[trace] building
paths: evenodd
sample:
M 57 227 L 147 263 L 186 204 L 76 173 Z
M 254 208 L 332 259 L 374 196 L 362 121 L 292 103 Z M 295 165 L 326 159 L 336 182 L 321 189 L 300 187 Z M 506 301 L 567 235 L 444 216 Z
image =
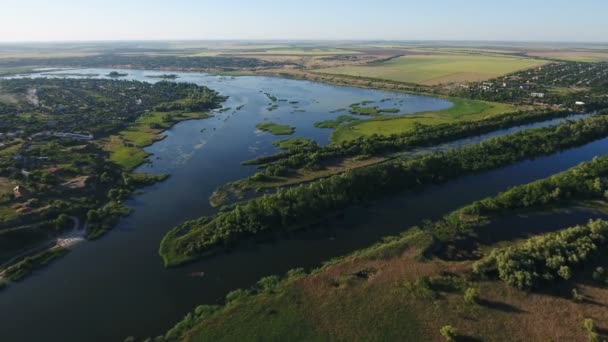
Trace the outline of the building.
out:
M 534 92 L 530 94 L 531 97 L 540 98 L 544 98 L 545 94 L 544 93 L 540 93 Z

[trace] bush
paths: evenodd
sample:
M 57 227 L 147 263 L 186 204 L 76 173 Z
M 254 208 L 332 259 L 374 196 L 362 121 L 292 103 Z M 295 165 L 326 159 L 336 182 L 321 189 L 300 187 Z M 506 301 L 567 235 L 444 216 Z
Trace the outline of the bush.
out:
M 226 302 L 230 303 L 244 299 L 248 297 L 250 293 L 246 290 L 241 289 L 237 289 L 228 293 L 226 296 Z
M 597 267 L 594 271 L 592 275 L 593 280 L 603 283 L 606 281 L 606 273 L 604 268 L 602 267 Z
M 280 283 L 280 277 L 275 275 L 271 275 L 273 276 L 268 276 L 261 279 L 257 282 L 257 284 L 261 292 L 272 292 L 277 288 Z
M 591 319 L 585 319 L 583 322 L 583 327 L 587 333 L 588 335 L 588 341 L 590 342 L 594 342 L 599 341 L 599 337 L 597 332 L 597 328 L 595 322 Z
M 584 295 L 578 292 L 576 288 L 574 289 L 572 289 L 572 299 L 577 302 L 583 302 L 584 300 Z
M 465 303 L 470 304 L 474 304 L 478 302 L 479 296 L 479 290 L 471 287 L 466 289 L 464 295 L 464 299 Z
M 456 328 L 450 325 L 444 325 L 440 330 L 441 335 L 445 338 L 446 341 L 454 341 L 456 337 L 458 332 Z

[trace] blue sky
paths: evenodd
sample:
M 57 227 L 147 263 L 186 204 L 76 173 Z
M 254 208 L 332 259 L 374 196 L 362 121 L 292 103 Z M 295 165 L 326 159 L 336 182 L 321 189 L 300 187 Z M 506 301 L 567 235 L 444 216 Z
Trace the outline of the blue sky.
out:
M 174 39 L 305 39 L 464 40 L 572 41 L 608 41 L 608 0 L 526 0 L 400 0 L 318 0 L 294 1 L 282 0 L 95 0 L 0 0 L 0 41 L 108 40 L 122 40 L 145 39 L 155 40 Z

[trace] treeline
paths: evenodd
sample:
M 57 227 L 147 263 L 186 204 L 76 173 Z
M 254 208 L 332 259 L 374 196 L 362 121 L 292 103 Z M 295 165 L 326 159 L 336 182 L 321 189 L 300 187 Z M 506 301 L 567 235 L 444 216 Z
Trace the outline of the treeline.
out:
M 280 190 L 276 193 L 235 205 L 217 214 L 213 219 L 186 222 L 170 231 L 161 242 L 160 253 L 166 265 L 175 265 L 189 261 L 204 253 L 210 253 L 213 248 L 229 245 L 246 236 L 273 231 L 284 231 L 302 228 L 313 218 L 321 217 L 329 211 L 341 209 L 347 206 L 406 189 L 413 189 L 426 185 L 440 183 L 465 174 L 500 167 L 523 159 L 536 157 L 556 152 L 562 149 L 580 145 L 608 135 L 608 118 L 601 116 L 593 116 L 577 122 L 569 122 L 556 126 L 524 131 L 514 134 L 490 139 L 478 144 L 442 152 L 423 155 L 407 160 L 398 160 L 356 170 L 314 182 L 309 185 Z
M 218 69 L 229 70 L 247 68 L 266 68 L 283 66 L 290 63 L 285 63 L 271 62 L 253 58 L 237 57 L 208 57 L 156 56 L 133 56 L 110 54 L 104 54 L 92 56 L 80 57 L 46 58 L 7 60 L 0 63 L 1 67 L 13 67 L 35 65 L 51 67 L 79 67 L 86 68 L 109 67 L 122 67 L 134 69 L 165 69 L 188 70 Z
M 587 224 L 540 236 L 534 237 L 510 247 L 494 249 L 488 256 L 474 264 L 474 273 L 481 275 L 490 275 L 497 274 L 501 280 L 511 286 L 526 290 L 540 288 L 543 284 L 555 282 L 560 279 L 569 280 L 572 276 L 574 270 L 582 267 L 591 260 L 599 256 L 608 243 L 608 222 L 603 220 L 592 220 Z
M 528 184 L 515 187 L 495 197 L 484 199 L 474 203 L 462 209 L 461 213 L 468 215 L 493 215 L 505 211 L 556 204 L 573 199 L 579 200 L 586 199 L 608 199 L 608 157 L 595 158 L 590 162 L 580 164 L 576 167 L 562 173 Z
M 483 120 L 437 125 L 416 125 L 413 131 L 404 134 L 387 136 L 381 135 L 374 135 L 367 137 L 361 137 L 355 140 L 342 142 L 338 144 L 297 151 L 279 153 L 275 155 L 263 157 L 242 163 L 246 165 L 264 165 L 263 174 L 267 176 L 282 176 L 287 174 L 290 169 L 306 168 L 311 169 L 318 169 L 323 161 L 339 157 L 352 157 L 362 155 L 376 155 L 382 153 L 387 153 L 412 148 L 430 146 L 459 139 L 525 124 L 548 120 L 567 116 L 573 113 L 569 111 L 532 111 L 506 114 L 492 117 Z

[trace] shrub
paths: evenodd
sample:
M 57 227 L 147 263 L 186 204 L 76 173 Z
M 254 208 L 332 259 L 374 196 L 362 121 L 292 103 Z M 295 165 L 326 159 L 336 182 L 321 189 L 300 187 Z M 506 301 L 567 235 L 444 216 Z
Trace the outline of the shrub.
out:
M 470 304 L 476 304 L 479 298 L 479 290 L 471 287 L 466 289 L 464 295 L 464 299 L 465 303 Z
M 440 330 L 441 335 L 445 338 L 446 341 L 454 341 L 456 337 L 458 332 L 456 328 L 450 325 L 444 325 Z
M 572 292 L 572 299 L 577 302 L 583 302 L 584 300 L 584 295 L 580 294 L 577 290 L 578 289 L 573 289 Z
M 596 281 L 600 282 L 604 282 L 606 279 L 605 280 L 606 274 L 605 269 L 602 267 L 597 267 L 594 271 L 592 275 L 592 278 Z
M 271 275 L 273 276 L 268 276 L 261 279 L 257 282 L 257 284 L 261 292 L 272 292 L 277 288 L 280 283 L 280 277 L 275 275 Z
M 241 300 L 247 298 L 249 295 L 249 291 L 241 289 L 237 289 L 228 293 L 226 296 L 226 302 L 230 303 L 233 302 Z
M 597 332 L 597 328 L 595 322 L 591 319 L 587 319 L 583 320 L 583 327 L 587 333 L 588 335 L 588 341 L 590 342 L 594 342 L 599 341 L 599 337 Z

